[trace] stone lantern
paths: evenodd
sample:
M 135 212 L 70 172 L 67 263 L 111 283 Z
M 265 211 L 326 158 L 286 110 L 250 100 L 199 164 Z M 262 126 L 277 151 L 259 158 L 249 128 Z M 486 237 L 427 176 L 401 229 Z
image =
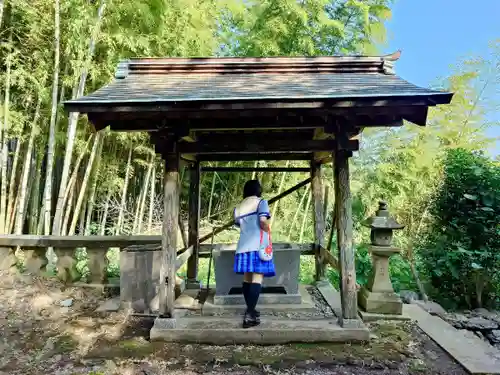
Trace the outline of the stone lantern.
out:
M 370 239 L 371 243 L 369 250 L 372 256 L 373 270 L 367 285 L 363 287 L 358 295 L 358 302 L 361 308 L 368 313 L 402 315 L 402 302 L 397 294 L 395 293 L 390 280 L 389 269 L 389 258 L 394 254 L 400 253 L 401 249 L 391 246 L 393 234 L 393 230 L 401 229 L 405 227 L 397 222 L 391 215 L 390 217 L 386 202 L 380 201 L 378 210 L 375 215 L 367 219 L 363 224 L 371 229 Z

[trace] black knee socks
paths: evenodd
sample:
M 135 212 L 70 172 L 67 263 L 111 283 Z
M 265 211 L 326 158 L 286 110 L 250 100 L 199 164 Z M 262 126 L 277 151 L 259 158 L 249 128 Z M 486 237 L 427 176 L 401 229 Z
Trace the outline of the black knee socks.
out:
M 248 293 L 247 308 L 249 313 L 255 313 L 255 309 L 260 295 L 261 289 L 261 284 L 257 283 L 250 283 L 248 287 Z
M 248 304 L 249 288 L 251 284 L 247 282 L 243 282 L 242 286 L 242 290 L 245 302 L 248 308 Z

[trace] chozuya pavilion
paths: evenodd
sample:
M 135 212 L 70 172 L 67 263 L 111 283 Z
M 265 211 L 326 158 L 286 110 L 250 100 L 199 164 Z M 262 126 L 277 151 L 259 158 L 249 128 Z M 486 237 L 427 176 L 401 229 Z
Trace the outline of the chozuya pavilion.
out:
M 401 57 L 399 52 L 379 57 L 350 56 L 332 57 L 220 58 L 139 58 L 119 62 L 114 81 L 86 96 L 65 102 L 66 111 L 85 113 L 97 132 L 108 126 L 115 131 L 146 131 L 165 162 L 164 189 L 164 219 L 159 267 L 159 308 L 151 334 L 152 338 L 167 340 L 221 343 L 278 343 L 294 341 L 347 341 L 368 339 L 368 331 L 359 317 L 352 238 L 353 229 L 349 169 L 349 159 L 359 147 L 357 136 L 367 127 L 399 127 L 408 122 L 425 127 L 429 107 L 451 102 L 452 94 L 415 86 L 394 74 L 393 63 Z M 210 236 L 199 237 L 199 181 L 204 161 L 303 160 L 309 163 L 310 177 L 297 187 L 311 182 L 314 212 L 315 243 L 306 245 L 276 244 L 276 268 L 287 267 L 286 277 L 272 281 L 274 286 L 285 286 L 285 294 L 262 296 L 262 302 L 287 311 L 306 302 L 297 279 L 299 258 L 296 249 L 315 257 L 317 286 L 335 313 L 332 317 L 315 320 L 311 318 L 295 319 L 284 318 L 264 319 L 261 326 L 247 330 L 240 329 L 233 321 L 240 322 L 239 315 L 184 315 L 182 310 L 176 308 L 176 271 L 187 261 L 186 288 L 200 288 L 198 277 L 198 260 L 203 254 L 203 244 Z M 324 200 L 321 173 L 321 165 L 332 162 L 334 169 L 334 195 L 338 258 L 326 250 Z M 190 167 L 190 178 L 188 247 L 177 251 L 177 229 L 179 209 L 179 171 L 181 163 Z M 237 304 L 237 294 L 228 292 L 236 281 L 223 266 L 224 250 L 221 246 L 214 254 L 216 285 L 214 304 L 221 303 L 223 308 L 234 308 L 232 300 Z M 336 292 L 325 279 L 326 264 L 337 266 L 340 274 L 340 291 Z M 225 171 L 238 170 L 225 167 Z

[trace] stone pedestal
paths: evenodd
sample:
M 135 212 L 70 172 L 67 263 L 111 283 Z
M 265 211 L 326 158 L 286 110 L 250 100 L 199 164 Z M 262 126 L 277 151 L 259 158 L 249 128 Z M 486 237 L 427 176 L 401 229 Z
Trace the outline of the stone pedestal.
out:
M 358 295 L 358 303 L 365 311 L 370 313 L 402 315 L 402 302 L 398 295 L 394 292 L 389 275 L 389 260 L 390 256 L 400 252 L 399 248 L 371 245 L 370 250 L 372 255 L 373 269 L 370 279 L 366 286 L 362 288 Z
M 159 307 L 159 301 L 158 290 L 160 278 L 160 267 L 162 259 L 162 255 L 161 250 L 155 251 L 130 251 L 124 250 L 120 252 L 120 297 L 121 305 L 126 308 L 131 307 L 138 312 L 142 310 L 158 311 Z M 185 286 L 184 280 L 176 276 L 176 286 L 175 290 L 176 296 L 180 295 L 184 290 Z

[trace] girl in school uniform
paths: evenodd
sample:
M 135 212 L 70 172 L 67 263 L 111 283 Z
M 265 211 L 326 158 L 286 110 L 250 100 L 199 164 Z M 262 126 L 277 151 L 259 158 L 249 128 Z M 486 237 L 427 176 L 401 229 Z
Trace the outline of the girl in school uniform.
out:
M 247 308 L 243 321 L 243 327 L 247 328 L 260 325 L 260 314 L 256 309 L 256 307 L 260 294 L 264 277 L 271 277 L 275 275 L 275 268 L 272 258 L 263 260 L 263 256 L 259 255 L 259 249 L 266 248 L 270 248 L 271 244 L 269 219 L 270 215 L 269 205 L 267 201 L 261 198 L 262 190 L 260 183 L 256 180 L 249 180 L 244 184 L 243 201 L 234 209 L 234 217 L 235 223 L 240 229 L 240 235 L 236 250 L 234 266 L 234 272 L 243 275 L 243 294 Z

